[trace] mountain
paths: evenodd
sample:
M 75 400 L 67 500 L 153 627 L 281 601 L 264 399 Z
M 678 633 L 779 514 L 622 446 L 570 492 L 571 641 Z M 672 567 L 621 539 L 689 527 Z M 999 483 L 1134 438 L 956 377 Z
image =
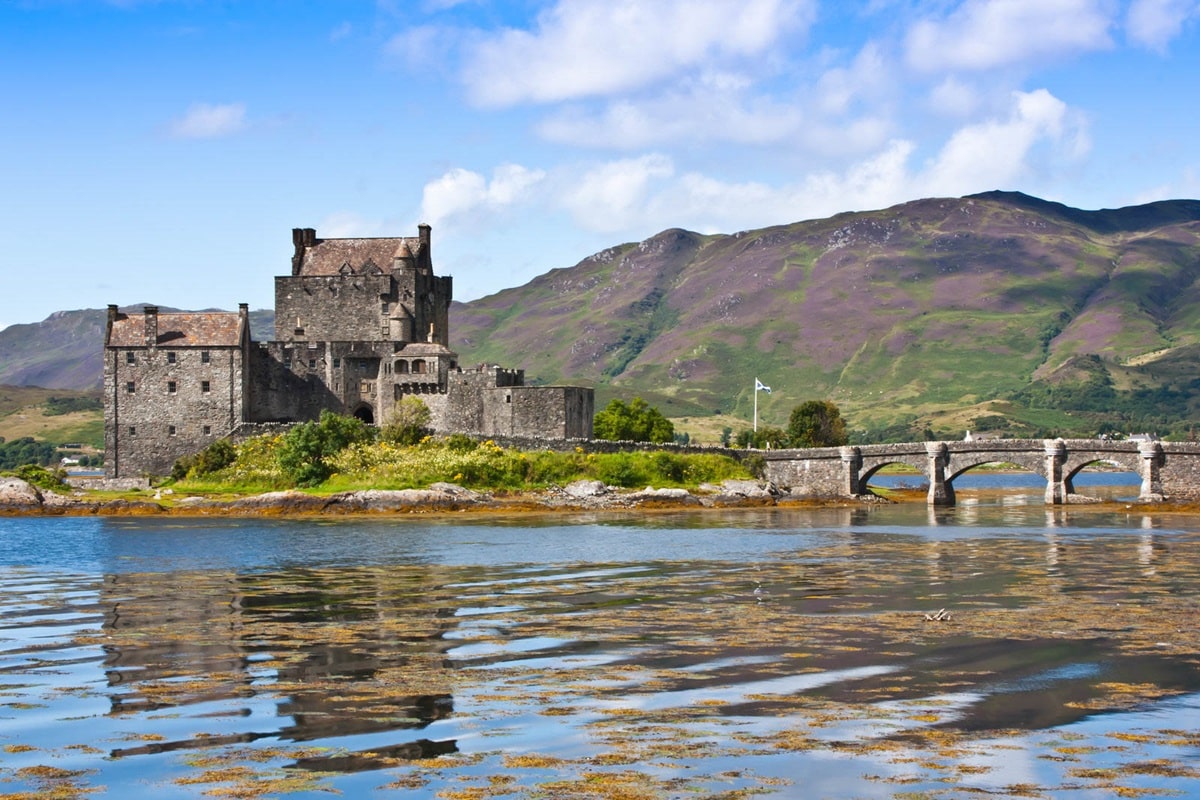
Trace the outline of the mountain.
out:
M 615 246 L 515 288 L 451 308 L 451 344 L 464 364 L 487 362 L 524 368 L 531 382 L 594 384 L 600 405 L 615 396 L 642 396 L 670 417 L 727 415 L 750 424 L 758 378 L 774 391 L 757 395 L 762 423 L 783 426 L 791 409 L 807 399 L 832 399 L 861 436 L 907 438 L 928 433 L 961 436 L 964 428 L 1001 430 L 1026 435 L 1158 427 L 1184 431 L 1200 407 L 1200 200 L 1174 200 L 1118 209 L 1085 211 L 1012 192 L 992 192 L 960 198 L 924 199 L 886 208 L 720 236 L 670 229 L 643 241 Z M 104 310 L 59 312 L 39 324 L 14 326 L 0 332 L 0 384 L 39 385 L 51 388 L 98 387 Z M 270 338 L 271 312 L 251 312 L 255 339 Z
M 106 308 L 55 312 L 40 323 L 11 325 L 0 332 L 0 385 L 19 386 L 36 386 L 52 389 L 93 390 L 102 388 L 103 376 L 102 350 L 107 316 Z M 273 311 L 252 311 L 250 315 L 252 334 L 255 339 L 268 339 L 273 333 Z M 148 302 L 121 307 L 121 311 L 140 311 Z M 179 310 L 163 306 L 161 310 L 166 312 Z
M 756 377 L 775 391 L 759 397 L 761 418 L 782 426 L 791 408 L 807 399 L 833 399 L 857 427 L 922 426 L 940 419 L 963 427 L 1019 407 L 1053 404 L 1071 386 L 1102 388 L 1137 410 L 1149 401 L 1118 393 L 1157 392 L 1186 412 L 1200 391 L 1189 383 L 1200 361 L 1200 202 L 1180 199 L 1115 210 L 1082 211 L 1017 193 L 993 192 L 956 199 L 925 199 L 884 209 L 725 235 L 704 235 L 677 229 L 597 253 L 571 268 L 552 271 L 524 285 L 451 309 L 452 344 L 464 363 L 483 361 L 524 365 L 528 373 L 549 382 L 580 380 L 595 382 L 601 403 L 607 396 L 640 394 L 672 416 L 724 413 L 750 419 Z M 1038 428 L 1037 415 L 1025 414 L 1027 425 Z M 967 409 L 961 420 L 946 416 Z

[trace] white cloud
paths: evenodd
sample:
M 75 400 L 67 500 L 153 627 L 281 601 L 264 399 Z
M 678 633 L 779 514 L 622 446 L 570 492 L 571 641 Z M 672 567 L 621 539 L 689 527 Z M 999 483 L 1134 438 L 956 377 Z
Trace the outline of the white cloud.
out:
M 643 101 L 623 100 L 612 103 L 597 111 L 581 107 L 569 108 L 552 115 L 537 126 L 537 133 L 547 140 L 579 146 L 630 149 L 649 147 L 671 142 L 732 142 L 744 144 L 766 144 L 795 136 L 802 128 L 804 116 L 800 109 L 765 98 L 744 100 L 734 87 L 724 87 L 705 81 Z
M 389 58 L 402 63 L 409 69 L 438 71 L 442 65 L 451 60 L 453 51 L 466 34 L 456 29 L 433 25 L 411 27 L 391 37 L 384 47 L 384 52 Z
M 560 201 L 574 216 L 578 224 L 589 230 L 611 232 L 641 228 L 644 224 L 645 210 L 652 194 L 651 189 L 654 182 L 669 178 L 675 174 L 673 161 L 665 155 L 651 154 L 639 158 L 614 161 L 589 170 L 581 176 L 572 188 L 564 192 Z
M 849 113 L 856 102 L 866 100 L 877 100 L 887 95 L 894 84 L 889 74 L 892 70 L 881 48 L 875 44 L 869 43 L 858 52 L 849 68 L 832 68 L 822 75 L 817 84 L 817 108 L 826 115 L 843 115 Z
M 1159 52 L 1165 52 L 1168 43 L 1180 33 L 1185 22 L 1200 11 L 1200 5 L 1194 0 L 1133 0 L 1128 10 L 1126 22 L 1128 36 L 1133 42 Z
M 1008 186 L 1021 182 L 1028 171 L 1031 152 L 1043 140 L 1059 146 L 1055 152 L 1070 159 L 1079 157 L 1089 147 L 1084 125 L 1063 102 L 1043 89 L 1028 93 L 1014 92 L 1011 116 L 1004 120 L 990 120 L 960 128 L 941 150 L 921 181 L 925 189 L 936 195 L 950 196 Z
M 959 80 L 953 77 L 948 77 L 932 89 L 929 95 L 929 106 L 934 112 L 944 116 L 953 117 L 966 117 L 976 110 L 979 104 L 979 98 L 974 90 Z
M 496 168 L 490 181 L 484 175 L 461 168 L 454 169 L 424 186 L 421 214 L 421 219 L 432 225 L 443 224 L 449 220 L 490 214 L 527 201 L 533 188 L 545 178 L 545 172 L 512 164 L 505 164 Z
M 217 138 L 237 133 L 245 127 L 245 105 L 240 103 L 220 105 L 193 104 L 183 116 L 172 121 L 169 128 L 171 135 L 176 138 L 191 139 Z
M 535 128 L 546 140 L 579 146 L 630 149 L 656 147 L 679 142 L 702 143 L 729 143 L 754 146 L 781 145 L 825 155 L 863 152 L 881 146 L 892 134 L 891 108 L 899 91 L 893 84 L 892 69 L 880 49 L 870 44 L 864 47 L 847 67 L 829 68 L 811 89 L 789 82 L 777 93 L 756 90 L 755 75 L 726 71 L 708 71 L 654 95 L 641 94 L 597 107 L 579 104 L 554 112 Z
M 915 141 L 888 135 L 889 121 L 870 118 L 802 125 L 793 148 L 843 148 L 828 168 L 787 173 L 804 160 L 791 158 L 774 172 L 777 177 L 725 180 L 711 172 L 680 168 L 675 158 L 661 151 L 585 166 L 567 164 L 548 168 L 547 172 L 511 165 L 498 169 L 490 180 L 478 172 L 456 168 L 425 187 L 424 213 L 426 221 L 463 227 L 469 220 L 481 238 L 496 227 L 495 211 L 517 207 L 538 208 L 547 219 L 565 211 L 579 229 L 607 237 L 634 239 L 676 226 L 707 232 L 727 232 L 831 215 L 842 211 L 881 208 L 922 196 L 954 196 L 993 189 L 1026 186 L 1071 165 L 1088 147 L 1085 125 L 1079 114 L 1046 90 L 1009 93 L 1005 104 L 991 117 L 966 124 L 943 135 L 926 158 Z M 947 86 L 943 93 L 973 96 L 966 87 Z M 645 114 L 645 109 L 630 106 L 630 114 Z M 851 154 L 845 140 L 858 139 Z
M 945 18 L 925 19 L 915 24 L 908 33 L 906 44 L 907 62 L 920 71 L 962 70 L 983 70 L 1012 65 L 1058 59 L 1071 54 L 1109 48 L 1112 44 L 1109 34 L 1114 15 L 1112 0 L 966 0 Z
M 510 29 L 481 40 L 467 59 L 463 76 L 472 100 L 483 106 L 504 106 L 527 102 L 554 102 L 635 90 L 686 71 L 763 55 L 793 31 L 806 29 L 814 15 L 814 0 L 741 0 L 735 8 L 726 0 L 659 0 L 650 4 L 636 0 L 562 0 L 539 16 L 534 31 Z

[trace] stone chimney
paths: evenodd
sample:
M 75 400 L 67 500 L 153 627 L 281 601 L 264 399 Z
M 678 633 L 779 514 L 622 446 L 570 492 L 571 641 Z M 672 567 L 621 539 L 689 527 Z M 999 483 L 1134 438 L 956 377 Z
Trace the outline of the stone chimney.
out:
M 143 307 L 144 323 L 144 342 L 145 346 L 152 348 L 157 345 L 158 331 L 158 306 L 147 306 Z
M 311 228 L 293 228 L 293 236 L 294 254 L 292 258 L 292 275 L 295 276 L 299 275 L 303 260 L 305 249 L 316 244 L 316 238 L 315 229 Z
M 109 304 L 107 307 L 107 315 L 105 337 L 105 344 L 107 345 L 111 340 L 111 335 L 113 324 L 118 319 L 119 310 L 118 306 L 114 304 Z
M 425 223 L 420 223 L 418 226 L 422 265 L 432 269 L 431 240 L 431 226 Z

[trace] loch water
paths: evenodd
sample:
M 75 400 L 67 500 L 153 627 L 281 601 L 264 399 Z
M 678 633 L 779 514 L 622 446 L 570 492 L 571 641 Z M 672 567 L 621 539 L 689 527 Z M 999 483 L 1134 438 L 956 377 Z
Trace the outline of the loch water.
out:
M 918 503 L 832 508 L 493 516 L 470 513 L 325 520 L 10 517 L 0 523 L 0 796 L 129 797 L 568 797 L 787 798 L 1200 796 L 1200 518 L 1123 508 L 1138 489 L 1132 475 L 1078 480 L 1077 489 L 1119 501 L 1100 508 L 1043 506 L 1040 486 L 958 486 L 959 505 L 935 510 Z

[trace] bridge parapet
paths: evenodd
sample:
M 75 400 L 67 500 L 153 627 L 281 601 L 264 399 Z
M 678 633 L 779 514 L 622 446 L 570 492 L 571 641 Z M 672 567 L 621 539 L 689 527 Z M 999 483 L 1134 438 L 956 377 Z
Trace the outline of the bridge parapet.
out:
M 1105 462 L 1136 473 L 1142 478 L 1139 499 L 1146 501 L 1169 499 L 1200 500 L 1200 443 L 1137 442 L 1100 440 L 1003 439 L 999 440 L 907 443 L 764 451 L 767 478 L 795 495 L 820 497 L 854 497 L 869 494 L 868 481 L 877 471 L 890 464 L 905 464 L 924 474 L 929 483 L 928 503 L 935 505 L 954 505 L 955 499 L 953 480 L 968 470 L 989 463 L 1010 463 L 1046 478 L 1046 504 L 1068 503 L 1074 495 L 1073 477 L 1090 463 Z

